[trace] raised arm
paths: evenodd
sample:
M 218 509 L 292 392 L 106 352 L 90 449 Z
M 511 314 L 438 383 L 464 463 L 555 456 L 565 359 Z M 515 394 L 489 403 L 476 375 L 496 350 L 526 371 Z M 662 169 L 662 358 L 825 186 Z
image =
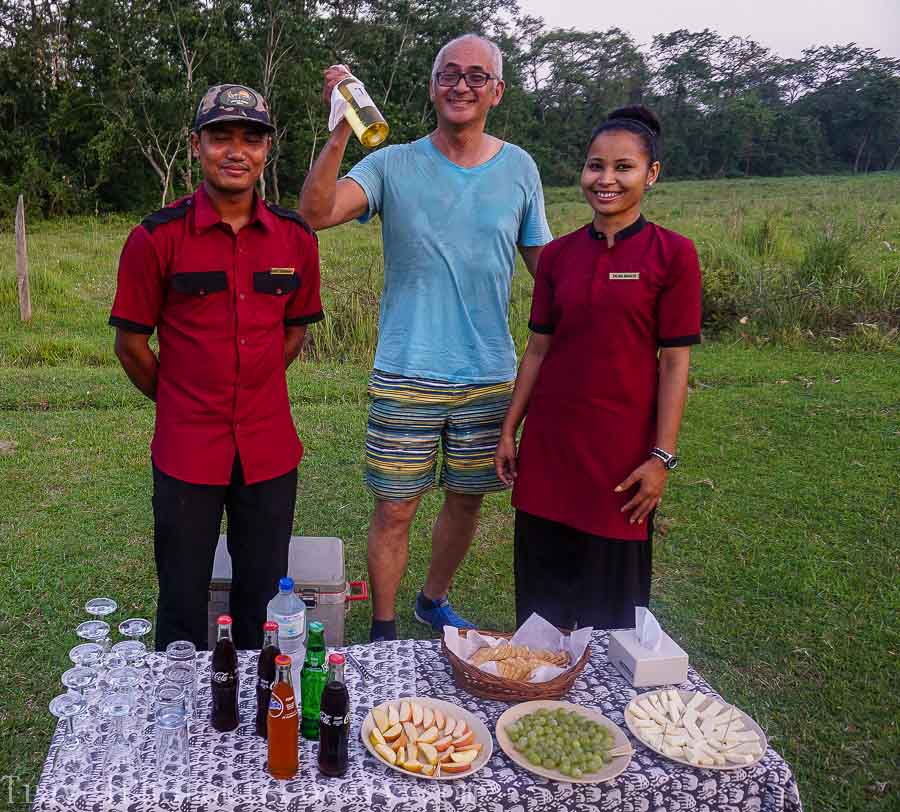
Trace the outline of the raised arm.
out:
M 365 192 L 356 182 L 348 178 L 338 179 L 340 168 L 352 130 L 346 121 L 341 121 L 332 133 L 306 177 L 298 202 L 298 211 L 313 229 L 320 230 L 344 223 L 361 216 L 368 211 L 368 202 Z M 326 105 L 330 106 L 331 95 L 334 85 L 350 73 L 344 66 L 332 66 L 325 71 L 323 95 Z

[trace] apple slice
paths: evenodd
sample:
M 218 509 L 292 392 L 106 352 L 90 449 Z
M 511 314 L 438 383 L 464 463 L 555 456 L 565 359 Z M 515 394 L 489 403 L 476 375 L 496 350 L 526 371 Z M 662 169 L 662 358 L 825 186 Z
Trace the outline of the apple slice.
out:
M 434 724 L 438 729 L 442 731 L 444 729 L 446 722 L 444 713 L 438 708 L 435 708 L 433 712 L 434 712 Z
M 423 709 L 423 715 L 422 724 L 423 728 L 427 730 L 433 726 L 434 722 L 434 712 L 432 708 L 425 706 Z
M 407 756 L 405 747 L 401 746 L 396 752 L 396 766 L 403 767 L 405 766 Z
M 436 742 L 440 735 L 436 727 L 432 726 L 418 737 L 417 741 L 432 744 Z
M 454 718 L 449 715 L 445 717 L 445 724 L 443 730 L 444 735 L 452 735 L 457 723 Z
M 451 746 L 446 750 L 439 754 L 438 761 L 442 763 L 445 762 L 450 761 L 453 753 L 456 750 Z
M 470 769 L 471 763 L 466 763 L 446 762 L 441 764 L 440 768 L 442 773 L 461 773 Z
M 386 741 L 390 742 L 396 739 L 404 732 L 402 726 L 398 723 L 397 723 L 391 727 L 387 730 L 383 732 L 384 737 Z
M 437 765 L 429 764 L 421 765 L 421 771 L 424 775 L 428 776 L 432 776 L 435 772 Z
M 475 743 L 469 745 L 454 747 L 454 752 L 456 753 L 470 751 L 474 751 L 477 753 L 481 751 L 482 747 L 481 743 Z
M 414 725 L 419 726 L 422 724 L 423 716 L 423 709 L 421 705 L 416 702 L 411 703 L 412 715 L 412 721 Z
M 468 730 L 465 734 L 457 738 L 453 738 L 452 742 L 455 747 L 461 747 L 472 744 L 474 741 L 474 734 L 472 730 Z
M 403 722 L 403 728 L 404 732 L 409 740 L 410 744 L 414 744 L 419 737 L 418 731 L 415 725 L 411 722 Z
M 396 752 L 402 747 L 408 744 L 408 737 L 404 731 L 398 738 L 393 741 L 387 744 Z
M 411 717 L 411 707 L 409 702 L 403 701 L 400 705 L 398 717 L 400 722 L 406 722 L 410 721 Z
M 458 764 L 471 764 L 479 753 L 475 750 L 468 750 L 460 752 L 456 751 L 451 754 L 451 761 Z
M 385 744 L 386 742 L 382 733 L 377 727 L 373 727 L 370 736 L 370 740 L 374 746 L 381 744 Z
M 441 738 L 434 742 L 435 747 L 440 753 L 448 749 L 452 743 L 452 737 L 446 736 Z
M 419 742 L 417 744 L 419 751 L 429 764 L 436 764 L 438 761 L 438 753 L 434 746 L 427 743 Z
M 458 738 L 465 734 L 468 729 L 466 722 L 464 720 L 460 719 L 456 724 L 454 729 L 451 735 L 455 738 Z
M 371 711 L 374 723 L 381 733 L 391 727 L 388 719 L 388 715 L 380 708 L 376 708 Z
M 387 762 L 392 765 L 396 764 L 397 755 L 389 746 L 380 744 L 375 747 L 377 753 Z
M 422 771 L 424 765 L 420 762 L 414 757 L 412 757 L 405 762 L 404 767 L 407 771 L 415 773 Z
M 391 727 L 392 727 L 400 722 L 398 710 L 394 705 L 390 705 L 388 709 L 388 720 Z

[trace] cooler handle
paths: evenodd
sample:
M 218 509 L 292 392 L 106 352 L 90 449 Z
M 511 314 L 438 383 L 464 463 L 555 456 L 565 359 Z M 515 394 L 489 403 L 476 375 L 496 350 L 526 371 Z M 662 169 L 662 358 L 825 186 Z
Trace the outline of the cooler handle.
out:
M 365 601 L 369 599 L 368 585 L 366 580 L 360 580 L 348 582 L 348 587 L 349 589 L 346 600 L 349 601 Z M 353 592 L 354 588 L 358 588 L 359 592 Z

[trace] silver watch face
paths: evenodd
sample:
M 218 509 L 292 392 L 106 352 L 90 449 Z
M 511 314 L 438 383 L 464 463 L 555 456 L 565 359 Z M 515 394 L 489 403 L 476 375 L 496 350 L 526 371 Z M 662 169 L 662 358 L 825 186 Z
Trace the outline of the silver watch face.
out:
M 667 470 L 672 470 L 676 468 L 679 462 L 678 457 L 674 456 L 670 456 L 669 460 L 665 463 Z

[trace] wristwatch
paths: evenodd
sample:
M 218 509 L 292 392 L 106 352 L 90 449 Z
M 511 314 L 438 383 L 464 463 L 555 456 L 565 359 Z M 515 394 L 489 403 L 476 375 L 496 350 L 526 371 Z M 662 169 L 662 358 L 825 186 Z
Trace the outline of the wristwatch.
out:
M 679 462 L 678 457 L 673 454 L 670 454 L 662 449 L 654 446 L 649 453 L 651 455 L 659 459 L 667 470 L 672 470 L 676 468 Z

